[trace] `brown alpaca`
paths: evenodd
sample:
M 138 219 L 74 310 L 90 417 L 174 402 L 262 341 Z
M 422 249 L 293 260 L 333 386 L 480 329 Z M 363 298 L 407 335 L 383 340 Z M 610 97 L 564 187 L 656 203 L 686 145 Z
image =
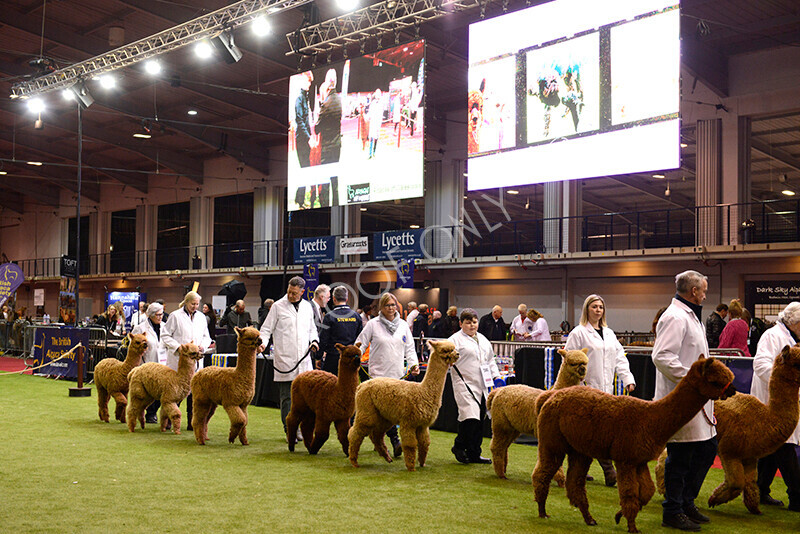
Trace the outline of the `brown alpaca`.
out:
M 393 461 L 384 443 L 384 435 L 392 425 L 399 424 L 399 431 L 404 453 L 405 465 L 409 471 L 414 471 L 416 452 L 419 447 L 419 466 L 424 467 L 430 443 L 429 427 L 435 421 L 441 404 L 446 375 L 449 366 L 456 362 L 459 356 L 452 342 L 446 341 L 428 341 L 432 351 L 424 379 L 419 383 L 381 377 L 362 383 L 356 390 L 356 412 L 354 425 L 349 432 L 349 458 L 353 467 L 360 467 L 357 461 L 360 445 L 368 434 L 378 453 L 388 462 Z
M 593 458 L 614 460 L 617 470 L 621 510 L 615 516 L 616 523 L 623 515 L 627 520 L 628 532 L 637 532 L 635 519 L 640 509 L 649 502 L 655 491 L 647 463 L 657 457 L 670 437 L 693 418 L 709 399 L 726 398 L 735 392 L 730 386 L 734 375 L 724 364 L 713 358 L 706 359 L 701 355 L 671 393 L 658 401 L 648 401 L 626 396 L 613 396 L 585 386 L 577 386 L 541 394 L 537 402 L 539 407 L 538 428 L 539 437 L 538 460 L 532 479 L 540 517 L 547 517 L 545 506 L 551 479 L 568 455 L 566 490 L 569 502 L 580 510 L 587 525 L 597 525 L 589 512 L 585 484 L 588 470 Z
M 360 343 L 348 346 L 336 343 L 336 348 L 339 352 L 338 377 L 331 373 L 319 370 L 308 371 L 300 374 L 292 381 L 291 392 L 291 409 L 287 417 L 287 436 L 290 452 L 295 450 L 298 424 L 301 428 L 305 446 L 310 454 L 316 454 L 329 437 L 330 426 L 333 422 L 344 453 L 348 454 L 349 444 L 347 435 L 350 427 L 350 420 L 355 410 L 355 393 L 360 380 L 358 376 L 361 360 Z
M 213 415 L 218 405 L 222 405 L 231 420 L 229 442 L 233 443 L 238 435 L 241 445 L 249 445 L 246 435 L 247 415 L 247 408 L 254 395 L 255 389 L 256 350 L 262 344 L 258 330 L 252 327 L 240 328 L 234 327 L 238 337 L 237 352 L 237 364 L 235 368 L 207 367 L 198 371 L 191 380 L 191 391 L 193 399 L 193 410 L 192 425 L 197 442 L 203 446 L 208 438 L 207 432 L 208 422 Z
M 126 423 L 125 413 L 127 402 L 126 395 L 129 389 L 128 374 L 132 369 L 141 363 L 141 358 L 148 346 L 145 334 L 128 334 L 129 341 L 128 352 L 124 361 L 120 361 L 114 358 L 106 358 L 99 362 L 94 370 L 94 381 L 97 389 L 99 416 L 102 421 L 109 422 L 108 402 L 112 396 L 116 402 L 115 417 L 121 423 Z
M 493 390 L 487 398 L 487 410 L 491 411 L 492 431 L 491 451 L 494 469 L 498 477 L 505 479 L 508 460 L 508 450 L 511 444 L 523 433 L 537 436 L 536 425 L 538 413 L 535 401 L 544 390 L 522 385 L 513 385 Z M 563 357 L 556 382 L 552 389 L 561 389 L 580 384 L 585 378 L 588 361 L 587 353 L 589 349 L 566 351 L 561 349 L 557 352 Z M 565 479 L 562 468 L 554 475 L 558 486 L 563 488 Z
M 178 371 L 173 370 L 165 365 L 153 362 L 146 363 L 130 371 L 128 378 L 130 386 L 129 395 L 129 403 L 127 407 L 127 424 L 130 432 L 134 432 L 137 420 L 140 422 L 141 428 L 145 427 L 145 409 L 156 400 L 160 400 L 160 428 L 162 432 L 166 431 L 167 421 L 172 421 L 172 429 L 175 434 L 180 434 L 181 422 L 181 410 L 177 404 L 187 397 L 190 391 L 190 381 L 194 373 L 197 360 L 203 357 L 196 344 L 188 343 L 180 346 L 178 352 L 179 356 Z

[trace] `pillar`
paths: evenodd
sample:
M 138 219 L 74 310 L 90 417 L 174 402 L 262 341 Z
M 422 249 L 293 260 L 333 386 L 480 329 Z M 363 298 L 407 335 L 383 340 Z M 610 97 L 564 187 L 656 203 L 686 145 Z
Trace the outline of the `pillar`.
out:
M 464 161 L 460 159 L 454 159 L 443 161 L 431 161 L 426 163 L 425 182 L 425 230 L 423 242 L 423 253 L 430 259 L 448 259 L 463 256 L 463 241 L 459 238 L 460 234 L 456 227 L 461 224 L 460 215 L 463 208 L 464 184 Z
M 717 206 L 720 202 L 721 188 L 722 159 L 721 154 L 722 145 L 721 141 L 722 123 L 721 119 L 709 119 L 697 121 L 697 158 L 696 181 L 696 245 L 701 246 L 711 246 L 719 244 L 720 228 L 720 214 Z
M 213 248 L 207 245 L 213 242 L 213 214 L 212 199 L 207 197 L 192 197 L 190 202 L 189 255 L 189 264 L 190 268 L 198 268 L 209 269 L 213 267 Z M 192 261 L 195 256 L 200 256 L 200 264 L 196 266 Z
M 273 266 L 280 265 L 280 257 L 283 217 L 285 202 L 285 188 L 278 186 L 268 186 L 264 187 L 255 187 L 254 192 L 254 251 L 253 266 Z
M 136 207 L 136 242 L 135 246 L 136 254 L 136 272 L 156 271 L 155 259 L 157 244 L 157 205 L 147 205 L 140 205 Z
M 727 206 L 721 212 L 722 240 L 721 244 L 739 244 L 743 236 L 739 230 L 742 222 L 751 217 L 751 210 L 748 204 L 751 200 L 751 119 L 729 113 L 722 118 L 722 160 L 721 203 Z

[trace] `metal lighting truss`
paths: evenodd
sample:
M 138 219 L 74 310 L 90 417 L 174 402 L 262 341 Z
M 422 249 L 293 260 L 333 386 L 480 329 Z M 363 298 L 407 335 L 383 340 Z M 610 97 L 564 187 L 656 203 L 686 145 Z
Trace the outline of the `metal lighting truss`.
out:
M 412 27 L 418 28 L 420 24 L 449 14 L 466 10 L 486 4 L 488 0 L 387 0 L 342 16 L 302 28 L 286 35 L 292 49 L 287 55 L 294 54 L 309 55 L 328 51 L 390 31 L 398 31 Z
M 243 0 L 211 13 L 111 51 L 33 79 L 15 84 L 11 90 L 11 98 L 24 98 L 70 86 L 81 80 L 85 80 L 171 51 L 208 37 L 212 37 L 224 30 L 230 30 L 251 21 L 254 16 L 263 12 L 268 16 L 309 3 L 314 0 Z

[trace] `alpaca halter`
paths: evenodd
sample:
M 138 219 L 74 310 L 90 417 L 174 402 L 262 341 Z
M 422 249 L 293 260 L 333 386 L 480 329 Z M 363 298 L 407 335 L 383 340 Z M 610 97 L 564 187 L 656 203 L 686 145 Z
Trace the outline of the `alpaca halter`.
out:
M 706 414 L 704 406 L 701 409 L 701 410 L 705 419 L 708 424 L 712 426 L 716 426 L 717 420 L 714 413 L 711 418 Z M 733 381 L 729 381 L 721 390 L 720 397 L 731 385 Z

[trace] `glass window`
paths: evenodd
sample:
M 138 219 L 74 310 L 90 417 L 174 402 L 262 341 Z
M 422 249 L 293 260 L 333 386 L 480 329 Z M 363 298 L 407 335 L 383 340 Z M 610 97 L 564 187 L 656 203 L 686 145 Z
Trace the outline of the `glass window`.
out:
M 253 266 L 253 213 L 254 197 L 253 193 L 242 194 L 219 197 L 214 200 L 214 260 L 213 264 L 215 268 Z M 198 251 L 199 256 L 205 256 Z
M 190 202 L 183 202 L 174 204 L 162 205 L 158 207 L 157 241 L 156 268 L 158 270 L 188 269 L 189 264 L 190 214 Z
M 111 272 L 115 273 L 122 272 L 130 272 L 135 270 L 136 214 L 136 209 L 112 212 L 111 217 L 111 235 L 110 264 Z

